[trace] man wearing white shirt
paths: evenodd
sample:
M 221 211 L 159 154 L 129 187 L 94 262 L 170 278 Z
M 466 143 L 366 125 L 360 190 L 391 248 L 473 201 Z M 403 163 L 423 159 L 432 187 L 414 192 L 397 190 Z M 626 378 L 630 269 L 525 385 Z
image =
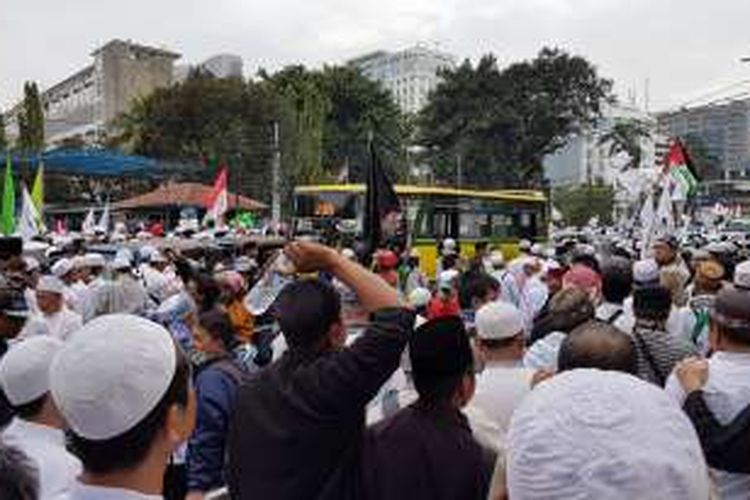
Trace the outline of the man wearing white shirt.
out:
M 41 276 L 36 291 L 36 299 L 39 312 L 31 316 L 19 335 L 20 338 L 26 338 L 38 335 L 47 335 L 64 341 L 74 332 L 82 326 L 82 320 L 80 315 L 68 309 L 63 298 L 64 285 L 59 279 L 53 276 Z
M 520 310 L 511 304 L 503 301 L 495 301 L 482 306 L 476 313 L 476 341 L 480 358 L 484 366 L 482 372 L 476 377 L 476 390 L 475 395 L 466 412 L 476 433 L 482 432 L 473 418 L 475 408 L 479 410 L 476 414 L 482 414 L 490 419 L 496 427 L 497 436 L 477 436 L 483 442 L 490 442 L 501 451 L 504 447 L 504 439 L 514 410 L 531 390 L 531 382 L 535 371 L 521 366 L 525 342 L 523 316 Z
M 52 265 L 50 269 L 52 275 L 58 278 L 64 284 L 62 293 L 66 307 L 74 311 L 79 311 L 81 306 L 79 294 L 80 290 L 73 289 L 73 284 L 78 281 L 78 273 L 73 260 L 66 258 L 61 258 Z
M 49 366 L 62 346 L 63 342 L 51 337 L 36 337 L 19 343 L 10 349 L 0 363 L 0 384 L 14 408 L 16 416 L 0 436 L 4 444 L 16 447 L 28 457 L 38 471 L 41 500 L 64 498 L 71 490 L 77 476 L 81 471 L 80 461 L 65 449 L 65 437 L 63 431 L 65 423 L 49 393 Z
M 737 266 L 735 282 L 743 287 L 731 286 L 726 287 L 717 295 L 712 316 L 709 340 L 714 353 L 708 361 L 708 378 L 703 390 L 705 403 L 722 425 L 726 425 L 750 404 L 750 361 L 750 286 L 750 261 Z M 750 475 L 716 471 L 715 476 L 720 496 L 724 500 L 747 499 L 750 491 Z M 687 396 L 674 373 L 668 378 L 665 389 L 681 406 Z

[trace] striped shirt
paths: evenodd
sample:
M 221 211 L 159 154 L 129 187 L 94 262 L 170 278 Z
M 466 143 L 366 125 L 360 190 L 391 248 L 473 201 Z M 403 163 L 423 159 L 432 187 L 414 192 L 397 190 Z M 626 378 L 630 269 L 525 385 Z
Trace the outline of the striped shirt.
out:
M 684 358 L 697 354 L 695 347 L 685 339 L 665 331 L 654 323 L 641 320 L 637 320 L 632 334 L 637 355 L 638 377 L 660 386 L 664 386 L 666 380 L 676 364 Z

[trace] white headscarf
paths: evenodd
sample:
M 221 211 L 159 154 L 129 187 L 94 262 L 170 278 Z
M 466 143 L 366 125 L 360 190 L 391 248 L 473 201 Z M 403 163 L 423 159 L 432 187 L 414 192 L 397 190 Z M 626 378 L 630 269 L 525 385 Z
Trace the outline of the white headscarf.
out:
M 508 456 L 507 473 L 509 497 L 517 500 L 560 498 L 622 499 L 649 498 L 668 500 L 706 500 L 710 494 L 706 465 L 698 438 L 690 422 L 679 407 L 659 388 L 624 373 L 586 369 L 579 369 L 557 375 L 535 388 L 514 413 L 508 435 Z

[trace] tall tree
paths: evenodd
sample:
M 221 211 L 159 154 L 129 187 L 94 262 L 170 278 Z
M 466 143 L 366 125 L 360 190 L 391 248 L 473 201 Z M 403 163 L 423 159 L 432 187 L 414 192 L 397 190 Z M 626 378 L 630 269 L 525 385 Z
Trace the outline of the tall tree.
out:
M 41 152 L 44 148 L 45 138 L 44 133 L 45 123 L 39 91 L 35 82 L 26 82 L 24 85 L 24 96 L 21 113 L 19 117 L 19 130 L 18 147 L 25 152 L 29 154 L 35 154 Z
M 609 155 L 613 156 L 621 153 L 625 153 L 629 156 L 629 160 L 623 169 L 639 168 L 642 156 L 642 140 L 647 139 L 651 137 L 651 133 L 647 125 L 641 121 L 636 119 L 617 120 L 610 129 L 599 138 L 598 143 L 601 145 L 609 145 Z
M 1 112 L 0 115 L 0 150 L 5 151 L 7 146 L 7 142 L 5 130 L 5 121 L 4 116 Z
M 600 115 L 602 103 L 611 99 L 611 82 L 598 76 L 595 67 L 582 57 L 570 55 L 558 49 L 543 48 L 534 60 L 515 63 L 500 71 L 494 56 L 486 55 L 474 66 L 467 60 L 456 69 L 443 72 L 443 81 L 430 96 L 428 104 L 421 114 L 419 124 L 420 142 L 427 150 L 427 160 L 432 163 L 437 177 L 445 182 L 454 182 L 458 164 L 463 174 L 463 182 L 476 185 L 490 183 L 511 186 L 541 184 L 543 158 L 561 148 L 571 135 L 580 131 Z

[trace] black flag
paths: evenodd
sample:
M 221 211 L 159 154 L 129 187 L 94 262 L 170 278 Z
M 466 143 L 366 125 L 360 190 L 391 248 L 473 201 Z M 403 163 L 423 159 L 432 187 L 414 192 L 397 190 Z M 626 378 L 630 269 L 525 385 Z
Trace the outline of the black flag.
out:
M 370 146 L 370 155 L 371 159 L 367 174 L 365 205 L 365 210 L 363 222 L 363 236 L 366 247 L 366 262 L 369 262 L 369 257 L 380 247 L 383 237 L 382 220 L 390 214 L 401 212 L 400 203 L 392 184 L 383 168 L 374 146 L 371 141 Z

